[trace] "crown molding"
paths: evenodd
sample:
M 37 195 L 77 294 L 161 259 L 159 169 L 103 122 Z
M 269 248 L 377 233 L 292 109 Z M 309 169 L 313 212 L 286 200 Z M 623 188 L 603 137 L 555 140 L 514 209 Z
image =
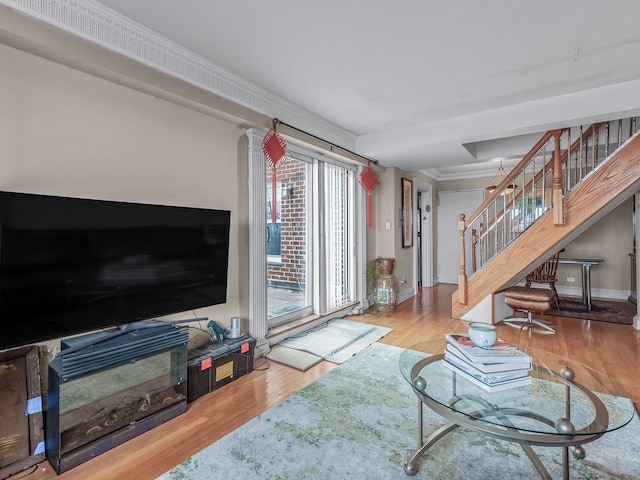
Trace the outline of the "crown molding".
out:
M 495 177 L 497 167 L 493 164 L 481 164 L 475 165 L 467 165 L 456 167 L 433 168 L 429 169 L 421 170 L 421 172 L 437 181 L 461 180 L 468 179 L 472 179 L 488 177 Z
M 0 4 L 129 58 L 269 117 L 275 117 L 349 149 L 355 149 L 356 135 L 280 96 L 244 79 L 145 27 L 93 0 L 0 0 Z

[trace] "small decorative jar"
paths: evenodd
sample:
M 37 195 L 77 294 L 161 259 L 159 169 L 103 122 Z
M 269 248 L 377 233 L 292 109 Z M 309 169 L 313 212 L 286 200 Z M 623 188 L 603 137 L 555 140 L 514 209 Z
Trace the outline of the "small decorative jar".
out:
M 473 343 L 479 347 L 488 348 L 494 345 L 497 340 L 497 333 L 494 325 L 479 323 L 472 323 L 469 328 L 468 333 L 469 337 Z

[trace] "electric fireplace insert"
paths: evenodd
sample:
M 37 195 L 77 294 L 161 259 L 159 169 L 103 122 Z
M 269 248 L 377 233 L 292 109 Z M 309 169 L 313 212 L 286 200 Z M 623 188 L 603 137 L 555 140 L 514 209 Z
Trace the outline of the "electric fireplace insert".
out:
M 171 419 L 186 411 L 187 395 L 187 328 L 167 324 L 163 325 L 149 324 L 148 327 L 81 336 L 64 341 L 63 349 L 49 365 L 49 378 L 46 441 L 47 457 L 58 473 L 64 472 Z

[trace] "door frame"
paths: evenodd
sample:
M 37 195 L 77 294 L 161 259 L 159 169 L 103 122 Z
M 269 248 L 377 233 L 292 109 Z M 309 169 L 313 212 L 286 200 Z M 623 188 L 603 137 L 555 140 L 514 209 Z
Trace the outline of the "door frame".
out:
M 434 287 L 433 265 L 433 187 L 434 186 L 416 177 L 412 178 L 414 195 L 413 204 L 417 206 L 418 192 L 420 192 L 422 200 L 420 207 L 422 211 L 422 218 L 420 218 L 418 207 L 413 214 L 416 222 L 421 222 L 421 228 L 414 229 L 414 245 L 421 245 L 422 252 L 418 252 L 418 248 L 413 248 L 413 275 L 414 287 L 417 293 L 418 285 L 421 281 L 423 287 Z M 419 253 L 421 253 L 422 263 L 422 279 L 418 278 L 420 270 L 418 267 Z M 418 230 L 421 230 L 421 241 L 418 240 Z

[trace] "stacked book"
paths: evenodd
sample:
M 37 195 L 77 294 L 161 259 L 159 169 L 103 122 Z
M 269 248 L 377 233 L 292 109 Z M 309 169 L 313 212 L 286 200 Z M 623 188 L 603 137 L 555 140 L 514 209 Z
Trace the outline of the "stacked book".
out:
M 531 357 L 520 350 L 515 346 L 498 339 L 493 346 L 486 348 L 476 346 L 466 334 L 446 334 L 447 345 L 443 362 L 444 366 L 474 384 L 489 392 L 494 392 L 516 387 L 531 385 L 531 378 L 528 373 L 532 369 Z

